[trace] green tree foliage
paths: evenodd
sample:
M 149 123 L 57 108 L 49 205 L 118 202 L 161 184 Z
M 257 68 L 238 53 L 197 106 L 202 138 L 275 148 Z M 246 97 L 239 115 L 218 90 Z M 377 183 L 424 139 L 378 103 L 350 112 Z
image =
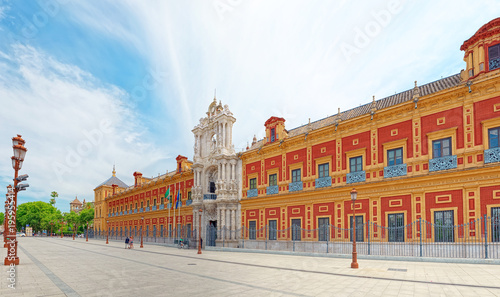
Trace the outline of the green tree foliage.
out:
M 94 218 L 94 209 L 92 208 L 86 208 L 79 212 L 79 220 L 80 224 L 85 226 L 91 222 Z
M 20 230 L 27 225 L 33 228 L 34 233 L 42 230 L 47 229 L 47 221 L 50 225 L 50 220 L 60 218 L 61 214 L 59 210 L 52 205 L 48 203 L 40 201 L 30 202 L 24 203 L 18 206 L 17 213 L 17 229 Z
M 3 213 L 1 211 L 0 214 L 0 223 L 3 224 L 4 222 L 5 217 Z
M 54 206 L 56 203 L 56 199 L 54 199 L 58 197 L 58 193 L 56 191 L 52 191 L 51 196 L 52 198 L 50 200 L 50 204 Z
M 69 229 L 70 227 L 73 232 L 78 226 L 80 221 L 79 219 L 79 215 L 77 214 L 73 211 L 69 212 L 71 213 L 64 213 L 64 220 L 67 224 Z

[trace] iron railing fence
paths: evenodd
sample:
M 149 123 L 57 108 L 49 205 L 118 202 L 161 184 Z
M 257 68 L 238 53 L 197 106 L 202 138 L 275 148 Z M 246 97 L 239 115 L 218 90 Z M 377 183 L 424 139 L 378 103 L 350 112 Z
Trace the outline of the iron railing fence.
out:
M 484 216 L 464 224 L 458 225 L 446 225 L 442 223 L 434 223 L 420 219 L 403 226 L 384 226 L 368 221 L 361 224 L 356 223 L 356 242 L 358 255 L 371 255 L 395 257 L 420 257 L 500 259 L 500 218 Z M 315 253 L 327 253 L 345 255 L 352 253 L 352 246 L 353 228 L 343 228 L 329 224 L 325 224 L 313 229 L 305 229 L 295 224 L 285 229 L 278 229 L 274 223 L 257 229 L 254 224 L 250 227 L 233 228 L 219 227 L 208 225 L 202 231 L 202 246 L 232 247 L 236 248 Z M 198 233 L 196 229 L 191 230 L 187 225 L 180 228 L 164 229 L 144 228 L 143 242 L 153 242 L 173 245 L 178 243 L 181 238 L 188 243 L 190 248 L 197 248 L 198 240 Z M 115 229 L 109 229 L 109 240 L 124 240 L 128 236 L 133 236 L 135 244 L 140 242 L 142 227 L 125 229 L 121 232 Z M 95 235 L 88 235 L 106 241 L 106 231 L 98 230 Z
M 457 225 L 450 225 L 438 224 L 420 219 L 403 226 L 384 226 L 368 221 L 361 224 L 356 224 L 356 242 L 358 255 L 367 255 L 413 257 L 466 258 L 500 259 L 500 218 L 483 216 L 465 224 Z M 348 254 L 352 253 L 352 246 L 353 228 L 341 228 L 327 223 L 315 229 L 305 229 L 295 225 L 285 229 L 276 229 L 267 225 L 258 229 L 241 226 L 238 248 L 273 250 L 316 253 Z

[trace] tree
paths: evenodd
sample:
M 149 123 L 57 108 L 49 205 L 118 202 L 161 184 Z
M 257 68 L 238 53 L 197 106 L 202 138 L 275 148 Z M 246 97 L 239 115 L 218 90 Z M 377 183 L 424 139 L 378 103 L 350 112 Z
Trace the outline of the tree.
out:
M 50 200 L 50 204 L 54 206 L 56 202 L 57 201 L 54 199 L 58 197 L 58 193 L 56 191 L 52 191 L 51 196 L 52 198 Z
M 3 226 L 5 217 L 4 215 L 1 211 L 0 213 L 0 224 L 2 224 Z
M 79 222 L 79 215 L 77 214 L 73 211 L 69 212 L 71 213 L 65 213 L 64 215 L 64 219 L 66 223 L 67 221 L 68 227 L 70 227 L 75 233 L 78 226 Z
M 20 230 L 27 225 L 31 226 L 34 232 L 42 231 L 47 229 L 47 224 L 48 220 L 47 217 L 56 217 L 60 216 L 60 211 L 50 204 L 45 202 L 39 201 L 34 202 L 30 202 L 24 203 L 19 206 L 17 210 L 17 229 Z
M 90 206 L 83 209 L 79 214 L 79 221 L 87 230 L 89 222 L 93 221 L 94 217 L 94 209 L 92 208 L 91 207 L 91 203 L 87 203 L 87 206 Z

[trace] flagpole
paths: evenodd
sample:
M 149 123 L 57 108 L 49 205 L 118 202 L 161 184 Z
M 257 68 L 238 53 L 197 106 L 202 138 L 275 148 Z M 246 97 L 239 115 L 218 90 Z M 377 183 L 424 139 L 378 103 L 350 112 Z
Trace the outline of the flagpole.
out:
M 170 216 L 170 208 L 172 207 L 169 207 L 168 210 L 168 226 L 170 226 L 171 217 Z M 168 191 L 169 194 L 167 200 L 168 201 L 170 202 L 170 191 Z M 171 235 L 169 231 L 169 240 L 171 239 Z M 171 231 L 171 228 L 168 230 Z

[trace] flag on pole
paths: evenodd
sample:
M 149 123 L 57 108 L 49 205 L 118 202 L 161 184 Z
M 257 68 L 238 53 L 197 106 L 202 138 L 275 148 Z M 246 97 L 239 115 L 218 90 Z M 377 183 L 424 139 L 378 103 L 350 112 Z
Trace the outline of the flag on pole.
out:
M 180 189 L 177 194 L 175 207 L 178 208 L 181 204 L 182 206 L 180 199 L 181 199 L 180 194 Z
M 167 204 L 171 202 L 170 199 L 170 188 L 167 188 L 167 190 L 164 196 L 168 202 L 167 203 Z

